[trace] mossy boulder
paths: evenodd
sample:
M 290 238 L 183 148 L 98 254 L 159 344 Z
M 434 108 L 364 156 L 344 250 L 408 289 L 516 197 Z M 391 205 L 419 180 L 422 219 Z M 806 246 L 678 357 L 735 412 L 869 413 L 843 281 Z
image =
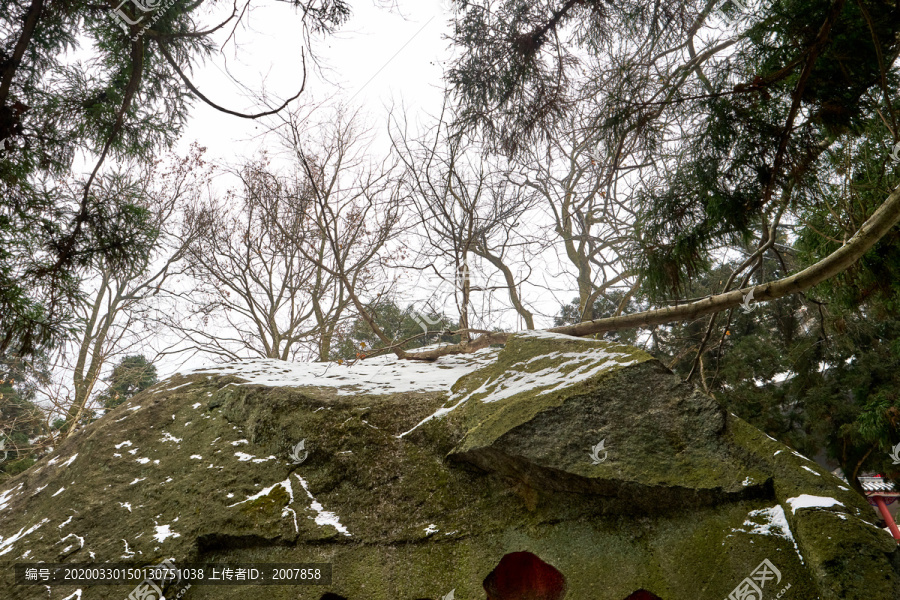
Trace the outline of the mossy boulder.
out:
M 892 538 L 873 523 L 875 515 L 864 499 L 823 469 L 734 416 L 641 351 L 611 343 L 539 333 L 517 335 L 504 347 L 425 364 L 383 358 L 348 366 L 260 361 L 172 377 L 144 392 L 65 441 L 54 453 L 0 488 L 0 598 L 125 599 L 134 586 L 14 586 L 12 564 L 37 562 L 156 563 L 333 563 L 333 580 L 329 586 L 191 586 L 183 599 L 231 598 L 393 600 L 484 599 L 486 585 L 501 597 L 622 600 L 643 589 L 665 600 L 724 600 L 739 586 L 763 585 L 764 598 L 831 599 L 894 600 L 900 596 L 900 555 Z M 539 595 L 514 586 L 547 586 Z

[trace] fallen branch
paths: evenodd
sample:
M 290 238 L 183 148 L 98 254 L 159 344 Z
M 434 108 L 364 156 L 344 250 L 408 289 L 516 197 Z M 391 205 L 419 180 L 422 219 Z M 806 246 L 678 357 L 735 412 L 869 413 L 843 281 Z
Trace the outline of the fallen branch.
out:
M 472 341 L 444 346 L 427 351 L 414 353 L 410 352 L 406 352 L 402 358 L 417 360 L 433 361 L 444 355 L 474 352 L 478 350 L 494 344 L 504 344 L 512 334 L 505 332 L 490 332 L 482 335 Z
M 735 308 L 743 304 L 745 296 L 751 293 L 757 302 L 767 301 L 802 292 L 819 284 L 844 271 L 856 262 L 900 221 L 900 186 L 898 186 L 846 244 L 818 262 L 791 276 L 751 287 L 711 296 L 691 303 L 625 315 L 581 322 L 573 325 L 550 328 L 545 331 L 580 337 L 606 332 L 645 327 L 692 319 L 702 316 Z M 504 344 L 512 333 L 488 333 L 470 342 L 447 346 L 420 353 L 406 353 L 405 358 L 423 360 L 435 360 L 441 356 L 475 351 L 493 344 Z

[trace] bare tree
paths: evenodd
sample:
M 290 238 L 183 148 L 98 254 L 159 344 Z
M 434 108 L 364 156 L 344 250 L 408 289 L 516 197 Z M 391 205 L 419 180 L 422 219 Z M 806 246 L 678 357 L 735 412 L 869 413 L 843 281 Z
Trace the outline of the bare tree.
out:
M 148 314 L 150 305 L 170 278 L 178 274 L 180 261 L 184 257 L 187 243 L 196 235 L 179 218 L 182 209 L 193 198 L 199 195 L 199 172 L 203 169 L 202 150 L 195 147 L 190 155 L 177 161 L 168 171 L 161 174 L 159 162 L 149 163 L 136 178 L 115 173 L 102 177 L 95 189 L 98 194 L 132 198 L 126 206 L 140 216 L 141 228 L 130 233 L 129 241 L 142 249 L 141 258 L 130 264 L 110 263 L 101 256 L 90 263 L 84 298 L 75 308 L 78 326 L 69 344 L 60 349 L 54 365 L 70 379 L 43 391 L 52 406 L 52 412 L 65 414 L 64 436 L 71 435 L 88 412 L 101 375 L 111 358 L 133 351 L 142 346 L 156 330 Z
M 900 221 L 900 186 L 898 186 L 889 195 L 878 209 L 860 227 L 847 243 L 826 257 L 801 271 L 786 277 L 747 288 L 713 295 L 675 306 L 583 322 L 573 325 L 550 328 L 549 331 L 574 336 L 585 336 L 606 332 L 665 324 L 723 312 L 740 306 L 751 293 L 757 302 L 763 302 L 802 292 L 837 275 L 852 266 Z M 431 360 L 447 354 L 474 351 L 492 344 L 503 343 L 509 338 L 509 333 L 493 332 L 483 335 L 469 343 L 408 355 L 412 359 Z
M 327 311 L 320 300 L 315 317 L 320 324 L 319 358 L 328 359 L 332 342 L 347 308 L 352 304 L 358 314 L 386 344 L 390 341 L 375 323 L 371 307 L 389 291 L 389 278 L 385 274 L 386 264 L 390 261 L 391 243 L 403 231 L 402 214 L 405 202 L 401 185 L 395 175 L 395 165 L 386 160 L 374 161 L 368 158 L 370 150 L 368 131 L 361 124 L 359 115 L 337 106 L 325 122 L 310 128 L 296 112 L 287 120 L 283 138 L 300 168 L 299 176 L 310 193 L 317 245 L 304 250 L 306 258 L 314 264 L 322 276 L 333 280 Z M 313 139 L 325 140 L 314 144 Z
M 194 349 L 231 360 L 253 355 L 284 360 L 314 357 L 322 361 L 330 358 L 333 340 L 351 304 L 366 304 L 360 298 L 385 280 L 377 273 L 382 251 L 398 219 L 399 204 L 389 167 L 367 164 L 364 135 L 351 116 L 339 111 L 335 119 L 313 133 L 287 117 L 285 137 L 294 157 L 293 171 L 286 175 L 277 172 L 266 157 L 233 172 L 241 181 L 241 188 L 219 201 L 201 202 L 190 211 L 190 220 L 202 233 L 188 251 L 189 272 L 199 286 L 183 296 L 190 305 L 185 319 L 169 322 Z
M 197 286 L 184 295 L 190 305 L 181 319 L 171 319 L 170 324 L 190 342 L 191 348 L 228 359 L 238 359 L 249 355 L 288 360 L 308 352 L 310 339 L 314 333 L 312 297 L 317 291 L 316 270 L 300 249 L 301 244 L 316 243 L 310 233 L 311 217 L 303 190 L 293 188 L 268 172 L 265 159 L 234 171 L 241 183 L 240 191 L 230 190 L 221 201 L 209 200 L 197 203 L 189 209 L 187 219 L 199 233 L 187 249 L 187 272 L 196 282 Z M 295 211 L 287 210 L 285 198 L 290 195 L 300 196 Z M 294 237 L 286 236 L 285 231 L 293 232 Z
M 517 278 L 512 271 L 530 273 L 525 256 L 541 244 L 537 239 L 528 239 L 527 229 L 522 227 L 523 216 L 534 206 L 535 195 L 523 187 L 515 185 L 506 178 L 501 160 L 496 156 L 491 163 L 478 152 L 474 144 L 461 137 L 450 136 L 445 119 L 446 109 L 426 134 L 415 139 L 408 133 L 408 123 L 392 117 L 393 127 L 390 132 L 393 148 L 405 168 L 406 180 L 418 225 L 417 231 L 423 239 L 425 247 L 414 268 L 432 268 L 439 277 L 447 275 L 434 267 L 435 262 L 452 266 L 454 289 L 458 291 L 457 306 L 460 316 L 460 334 L 467 341 L 475 319 L 480 317 L 482 329 L 488 317 L 484 310 L 478 315 L 471 314 L 473 292 L 483 292 L 483 304 L 489 304 L 494 289 L 505 290 L 510 303 L 529 329 L 534 329 L 534 315 L 520 296 L 519 287 L 525 278 Z M 493 287 L 488 277 L 481 285 L 473 287 L 469 258 L 472 254 L 487 261 L 502 276 L 502 284 Z M 517 250 L 520 254 L 518 261 L 514 254 Z
M 613 149 L 590 132 L 588 116 L 571 116 L 567 122 L 567 127 L 544 142 L 524 148 L 519 159 L 520 171 L 511 176 L 519 185 L 535 191 L 542 199 L 544 219 L 571 267 L 578 293 L 578 310 L 582 320 L 593 320 L 595 303 L 600 296 L 606 297 L 611 288 L 626 286 L 634 290 L 636 286 L 635 272 L 628 267 L 630 254 L 636 246 L 636 214 L 633 204 L 631 190 L 624 180 L 628 169 L 622 166 L 630 154 L 620 145 Z M 627 296 L 619 305 L 627 303 Z

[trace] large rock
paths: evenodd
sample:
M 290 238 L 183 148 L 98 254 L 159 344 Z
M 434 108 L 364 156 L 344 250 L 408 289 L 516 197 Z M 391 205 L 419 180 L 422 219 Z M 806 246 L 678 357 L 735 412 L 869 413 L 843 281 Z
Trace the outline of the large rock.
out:
M 536 333 L 514 337 L 505 347 L 426 364 L 383 358 L 348 366 L 257 361 L 169 378 L 70 438 L 50 456 L 0 489 L 0 598 L 124 599 L 135 586 L 13 586 L 13 562 L 173 562 L 333 563 L 333 583 L 328 586 L 192 586 L 185 600 L 245 598 L 332 600 L 476 600 L 610 600 L 639 599 L 688 600 L 759 599 L 732 592 L 762 585 L 763 598 L 896 600 L 900 595 L 900 554 L 891 536 L 874 525 L 874 513 L 864 500 L 827 471 L 723 410 L 714 400 L 687 385 L 644 352 L 603 342 Z

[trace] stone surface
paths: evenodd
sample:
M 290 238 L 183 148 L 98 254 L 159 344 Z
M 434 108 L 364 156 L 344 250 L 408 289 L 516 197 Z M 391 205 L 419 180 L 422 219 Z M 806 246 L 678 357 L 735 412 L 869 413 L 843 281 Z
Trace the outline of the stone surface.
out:
M 188 562 L 333 563 L 333 584 L 326 586 L 191 586 L 183 599 L 237 598 L 363 600 L 511 599 L 623 600 L 629 598 L 722 600 L 754 574 L 767 574 L 763 598 L 814 599 L 894 600 L 900 596 L 900 554 L 892 538 L 874 524 L 874 514 L 864 500 L 825 470 L 727 412 L 641 351 L 598 341 L 543 334 L 517 335 L 503 348 L 422 366 L 382 359 L 343 369 L 324 365 L 253 364 L 176 376 L 141 394 L 66 441 L 53 454 L 0 488 L 0 599 L 125 599 L 134 586 L 13 586 L 11 565 L 18 562 Z M 298 465 L 291 451 L 304 439 L 306 458 Z M 528 589 L 513 589 L 521 570 Z

